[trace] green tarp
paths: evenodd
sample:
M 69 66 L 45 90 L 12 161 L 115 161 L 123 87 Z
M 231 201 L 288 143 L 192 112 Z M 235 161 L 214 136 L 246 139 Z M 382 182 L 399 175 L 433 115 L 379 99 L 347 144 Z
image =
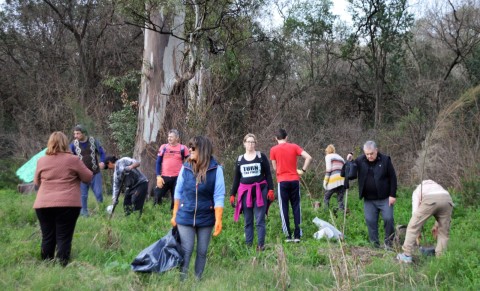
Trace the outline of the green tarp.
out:
M 16 173 L 17 176 L 26 183 L 30 183 L 33 182 L 36 168 L 38 159 L 43 156 L 45 156 L 47 148 L 45 148 L 34 156 L 17 170 Z

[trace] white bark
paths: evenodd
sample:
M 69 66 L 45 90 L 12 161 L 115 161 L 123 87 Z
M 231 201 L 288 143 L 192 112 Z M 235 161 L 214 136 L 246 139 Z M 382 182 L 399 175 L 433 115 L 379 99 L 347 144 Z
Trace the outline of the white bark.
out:
M 183 42 L 169 34 L 162 34 L 145 28 L 143 61 L 141 86 L 140 90 L 139 101 L 138 123 L 134 153 L 134 158 L 141 162 L 142 168 L 145 173 L 151 173 L 155 168 L 154 164 L 156 155 L 152 157 L 152 153 L 148 154 L 148 152 L 156 151 L 158 144 L 157 139 L 165 118 L 166 109 L 166 105 L 176 80 L 175 76 L 179 68 L 180 62 L 184 48 Z M 152 21 L 164 31 L 169 31 L 171 27 L 175 35 L 182 35 L 183 31 L 183 25 L 185 16 L 183 11 L 174 16 L 166 15 L 163 11 L 159 11 L 151 16 Z

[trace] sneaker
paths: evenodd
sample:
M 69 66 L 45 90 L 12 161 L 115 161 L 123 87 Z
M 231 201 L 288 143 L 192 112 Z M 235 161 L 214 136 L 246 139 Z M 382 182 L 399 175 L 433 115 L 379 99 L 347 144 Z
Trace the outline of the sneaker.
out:
M 295 243 L 300 243 L 301 240 L 298 238 L 296 238 L 292 241 Z
M 399 253 L 401 254 L 398 254 L 396 258 L 401 262 L 404 263 L 412 263 L 412 257 L 410 256 L 405 255 L 404 253 Z
M 265 250 L 265 246 L 263 245 L 259 245 L 256 247 L 256 250 L 257 252 L 261 252 Z
M 285 242 L 290 243 L 294 242 L 294 239 L 288 238 L 285 240 Z

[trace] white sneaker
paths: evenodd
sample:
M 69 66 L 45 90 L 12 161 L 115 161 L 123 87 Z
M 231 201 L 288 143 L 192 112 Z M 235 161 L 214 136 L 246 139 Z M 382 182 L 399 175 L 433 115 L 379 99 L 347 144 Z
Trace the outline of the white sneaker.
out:
M 290 243 L 294 242 L 294 239 L 288 238 L 285 240 L 285 242 Z
M 300 243 L 301 240 L 298 238 L 296 238 L 292 241 L 295 243 Z

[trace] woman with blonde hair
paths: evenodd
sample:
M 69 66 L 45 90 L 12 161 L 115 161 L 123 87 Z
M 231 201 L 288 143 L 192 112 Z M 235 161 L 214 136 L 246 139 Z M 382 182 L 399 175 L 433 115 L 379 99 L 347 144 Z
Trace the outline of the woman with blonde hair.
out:
M 273 182 L 271 174 L 270 165 L 267 156 L 255 149 L 257 140 L 254 134 L 249 133 L 244 137 L 243 141 L 245 149 L 245 154 L 240 155 L 237 160 L 235 167 L 233 184 L 231 189 L 230 204 L 235 207 L 234 220 L 237 221 L 241 211 L 244 215 L 244 222 L 245 238 L 247 246 L 252 246 L 254 235 L 254 217 L 258 236 L 257 251 L 263 251 L 265 242 L 265 219 L 268 203 L 267 199 L 272 203 L 274 199 Z M 236 193 L 238 193 L 237 202 L 235 200 Z
M 206 263 L 206 257 L 212 231 L 214 236 L 219 235 L 222 229 L 222 218 L 224 205 L 225 189 L 223 170 L 213 156 L 213 148 L 209 139 L 203 136 L 198 136 L 191 139 L 188 144 L 190 155 L 180 170 L 175 189 L 173 215 L 171 222 L 172 226 L 177 227 L 184 255 L 184 259 L 181 268 L 181 280 L 185 279 L 187 275 L 190 261 L 195 243 L 195 236 L 197 240 L 195 268 L 195 275 L 197 279 L 201 279 Z
M 56 131 L 51 134 L 48 141 L 46 155 L 38 160 L 34 180 L 34 184 L 39 189 L 33 207 L 35 210 L 39 221 L 42 233 L 41 256 L 42 260 L 53 260 L 56 251 L 56 257 L 63 266 L 67 265 L 70 258 L 72 239 L 77 220 L 79 216 L 82 204 L 81 203 L 80 182 L 89 183 L 93 177 L 93 173 L 87 168 L 83 162 L 70 151 L 68 139 L 62 132 Z
M 324 208 L 327 209 L 329 208 L 329 203 L 331 196 L 335 193 L 337 193 L 338 208 L 342 211 L 344 210 L 344 195 L 345 191 L 344 184 L 344 177 L 341 176 L 341 170 L 345 162 L 343 158 L 335 152 L 335 148 L 333 144 L 329 144 L 325 150 L 325 159 L 326 171 L 323 184 L 324 189 L 326 190 L 324 198 Z

